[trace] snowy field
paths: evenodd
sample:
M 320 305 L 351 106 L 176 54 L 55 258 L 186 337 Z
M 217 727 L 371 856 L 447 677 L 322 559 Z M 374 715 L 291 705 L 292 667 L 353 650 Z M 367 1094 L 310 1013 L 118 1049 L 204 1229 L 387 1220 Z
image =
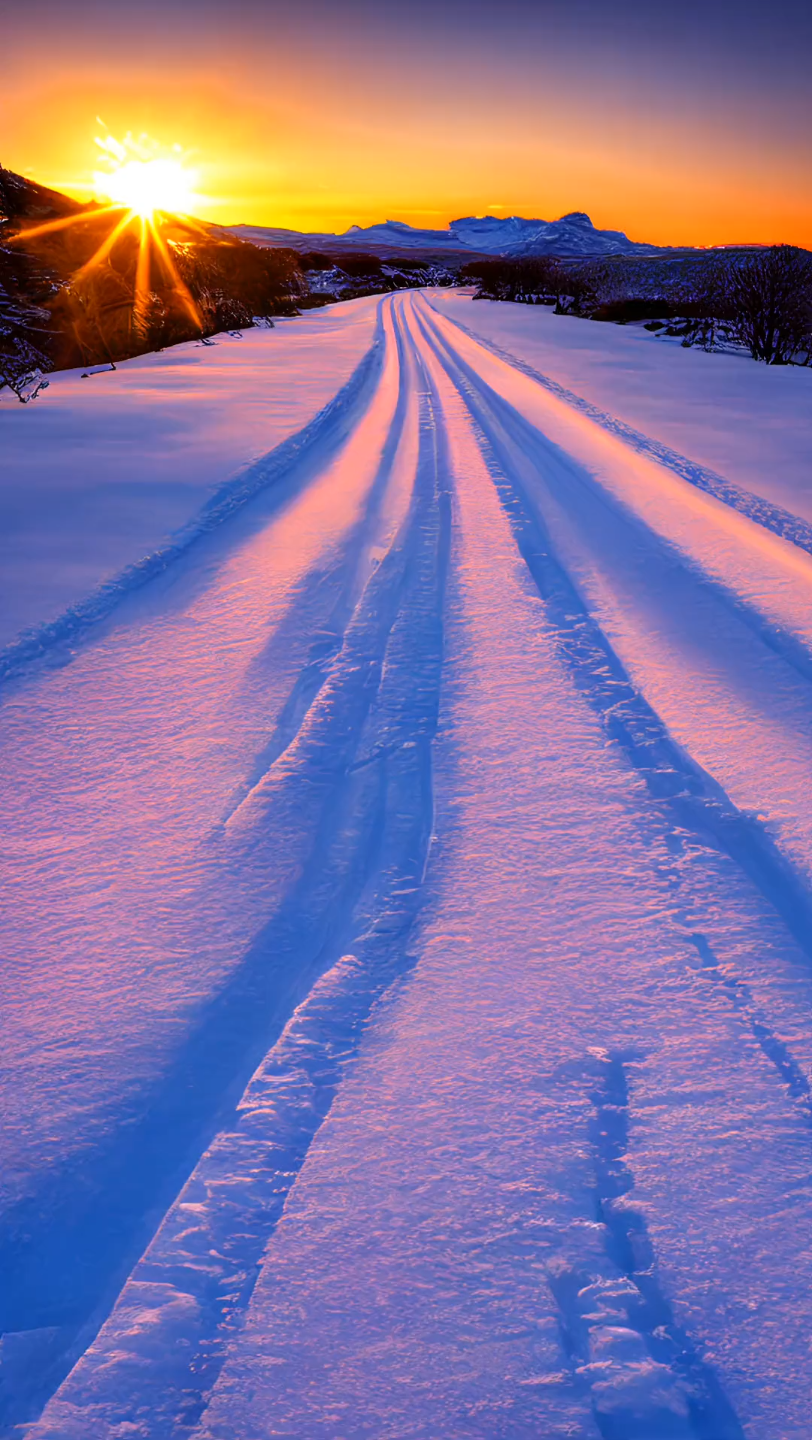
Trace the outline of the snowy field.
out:
M 338 313 L 275 321 L 280 336 L 261 328 L 182 345 L 120 364 L 115 372 L 101 366 L 52 376 L 44 403 L 22 408 L 8 389 L 0 393 L 0 646 L 19 632 L 52 621 L 100 585 L 162 545 L 169 535 L 194 519 L 204 503 L 283 440 L 301 430 L 349 378 L 372 343 L 375 317 L 369 307 L 350 302 Z
M 0 669 L 4 870 L 0 1434 L 53 1440 L 808 1440 L 812 1393 L 812 373 L 683 350 L 639 329 L 602 326 L 442 291 L 365 299 L 207 347 L 189 345 L 88 378 L 62 374 L 33 406 L 0 400 L 8 607 Z

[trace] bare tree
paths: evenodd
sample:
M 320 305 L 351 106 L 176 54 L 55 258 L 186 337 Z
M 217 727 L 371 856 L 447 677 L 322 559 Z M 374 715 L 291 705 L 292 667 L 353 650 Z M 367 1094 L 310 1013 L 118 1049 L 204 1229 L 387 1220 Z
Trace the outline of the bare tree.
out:
M 30 300 L 20 282 L 23 263 L 0 245 L 0 389 L 8 385 L 22 403 L 27 403 L 49 384 L 43 374 L 54 367 L 46 352 L 49 316 L 47 311 Z
M 746 258 L 730 268 L 728 274 L 728 295 L 732 309 L 734 332 L 738 340 L 748 348 L 753 358 L 772 364 L 786 364 L 805 352 L 808 364 L 812 337 L 812 254 L 788 245 L 778 245 Z
M 570 267 L 559 265 L 556 269 L 556 294 L 555 313 L 586 317 L 590 315 L 597 309 L 599 302 L 598 291 L 599 277 L 590 261 Z

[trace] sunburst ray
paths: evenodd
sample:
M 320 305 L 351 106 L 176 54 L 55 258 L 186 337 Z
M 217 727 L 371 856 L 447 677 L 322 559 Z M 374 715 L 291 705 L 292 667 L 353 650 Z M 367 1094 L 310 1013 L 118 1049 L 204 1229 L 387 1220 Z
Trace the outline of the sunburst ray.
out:
M 145 217 L 140 217 L 140 234 L 135 283 L 134 308 L 134 322 L 136 330 L 145 335 L 147 329 L 150 297 L 150 238 L 151 228 Z
M 74 281 L 84 278 L 92 270 L 101 264 L 109 255 L 118 239 L 135 219 L 132 212 L 127 212 L 107 235 L 93 255 L 75 273 L 73 277 Z
M 149 225 L 158 254 L 164 265 L 168 277 L 183 307 L 197 328 L 202 329 L 202 320 L 197 306 L 188 288 L 182 279 L 166 244 L 154 223 L 150 220 Z
M 120 204 L 112 204 L 44 223 L 16 232 L 8 237 L 11 243 L 34 238 L 53 232 L 59 231 L 81 223 L 86 223 L 106 214 L 124 209 Z
M 162 226 L 180 223 L 178 214 L 195 196 L 191 186 L 195 174 L 186 169 L 178 146 L 169 156 L 161 154 L 153 142 L 142 136 L 137 142 L 129 134 L 122 143 L 109 136 L 97 142 L 104 153 L 108 171 L 95 176 L 101 193 L 107 195 L 111 202 L 17 231 L 10 239 L 20 242 L 32 241 L 79 225 L 92 226 L 100 220 L 110 225 L 94 252 L 71 274 L 71 285 L 78 286 L 107 261 L 118 241 L 132 228 L 137 238 L 132 307 L 134 327 L 143 337 L 147 335 L 152 282 L 156 263 L 178 305 L 199 332 L 204 329 L 201 314 L 161 231 Z M 208 236 L 208 229 L 184 213 L 181 224 L 192 235 Z M 166 198 L 178 203 L 166 209 Z

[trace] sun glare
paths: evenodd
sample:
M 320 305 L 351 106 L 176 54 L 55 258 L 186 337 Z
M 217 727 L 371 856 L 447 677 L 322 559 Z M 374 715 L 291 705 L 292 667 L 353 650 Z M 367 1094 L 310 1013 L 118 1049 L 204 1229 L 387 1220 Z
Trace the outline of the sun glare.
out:
M 128 207 L 138 215 L 148 219 L 157 210 L 187 214 L 194 204 L 193 192 L 187 176 L 179 162 L 171 160 L 158 160 L 146 161 L 130 160 L 104 179 L 107 198 Z
M 145 134 L 135 139 L 130 133 L 121 141 L 108 134 L 95 140 L 102 153 L 105 169 L 93 173 L 97 196 L 125 206 L 135 214 L 149 220 L 156 211 L 190 215 L 203 200 L 194 190 L 196 173 L 186 168 L 181 147 L 175 146 L 169 154 L 161 152 L 159 146 Z
M 109 262 L 118 242 L 134 234 L 137 238 L 133 301 L 133 314 L 136 330 L 148 334 L 150 309 L 155 299 L 152 288 L 153 276 L 159 272 L 174 292 L 178 304 L 199 331 L 202 327 L 201 314 L 179 270 L 171 238 L 165 233 L 174 216 L 182 216 L 186 233 L 207 234 L 205 225 L 190 216 L 207 201 L 193 189 L 197 174 L 187 167 L 181 146 L 175 145 L 169 151 L 143 134 L 136 139 L 129 132 L 121 142 L 109 134 L 96 139 L 105 169 L 93 172 L 97 199 L 104 201 L 97 215 L 110 226 L 95 251 L 72 277 L 75 285 Z M 79 212 L 18 231 L 13 238 L 21 241 L 89 223 L 86 208 Z

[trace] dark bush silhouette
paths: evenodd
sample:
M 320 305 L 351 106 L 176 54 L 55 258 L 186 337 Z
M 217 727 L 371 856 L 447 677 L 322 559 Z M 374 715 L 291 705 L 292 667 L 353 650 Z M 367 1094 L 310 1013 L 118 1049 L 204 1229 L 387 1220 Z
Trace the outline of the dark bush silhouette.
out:
M 516 259 L 486 259 L 470 262 L 460 269 L 460 281 L 478 283 L 477 297 L 504 301 L 553 304 L 558 314 L 588 315 L 597 308 L 599 301 L 595 280 L 588 264 L 568 265 L 549 257 L 529 257 Z
M 780 245 L 755 254 L 730 269 L 727 279 L 727 297 L 736 336 L 749 350 L 753 358 L 772 364 L 785 364 L 804 352 L 808 361 L 812 339 L 812 256 L 807 252 L 788 245 Z
M 555 313 L 584 317 L 591 316 L 599 306 L 599 288 L 591 268 L 588 264 L 571 267 L 558 266 L 557 275 L 557 291 L 555 305 Z
M 206 333 L 250 324 L 253 317 L 295 312 L 297 298 L 305 291 L 298 256 L 294 250 L 279 248 L 259 248 L 244 242 L 237 243 L 199 240 L 193 243 L 175 244 L 172 249 L 176 265 L 200 312 Z
M 299 258 L 301 267 L 304 272 L 315 271 L 329 270 L 334 268 L 337 262 L 329 255 L 322 252 L 312 251 L 301 253 Z
M 559 268 L 554 260 L 545 257 L 510 260 L 501 258 L 476 260 L 466 264 L 459 270 L 459 278 L 464 283 L 476 283 L 479 289 L 477 298 L 487 298 L 505 301 L 523 301 L 541 299 L 553 301 L 559 293 Z
M 682 336 L 683 345 L 700 345 L 710 351 L 722 341 L 735 342 L 745 347 L 755 359 L 774 365 L 800 361 L 809 363 L 812 340 L 812 255 L 791 246 L 776 246 L 765 250 L 716 252 L 694 262 L 673 287 L 671 314 L 674 318 L 666 333 Z
M 297 310 L 304 311 L 313 309 L 322 308 L 328 304 L 334 303 L 340 298 L 337 294 L 327 291 L 321 291 L 308 294 L 297 298 Z
M 0 389 L 7 384 L 23 402 L 32 398 L 45 383 L 42 376 L 54 367 L 48 351 L 51 313 L 46 307 L 56 290 L 55 284 L 34 268 L 28 258 L 0 245 Z
M 478 284 L 477 298 L 507 301 L 555 303 L 555 312 L 617 323 L 650 322 L 650 327 L 681 338 L 684 346 L 699 345 L 710 351 L 723 342 L 743 345 L 754 358 L 770 364 L 812 363 L 812 254 L 792 246 L 777 246 L 762 250 L 725 250 L 700 254 L 685 253 L 651 258 L 615 257 L 581 262 L 559 261 L 547 257 L 519 259 L 490 258 L 471 261 L 460 270 L 460 281 Z
M 344 255 L 335 262 L 348 276 L 355 277 L 379 276 L 382 271 L 382 260 L 376 256 L 364 253 L 349 255 Z
M 624 324 L 649 320 L 668 320 L 673 312 L 670 302 L 646 297 L 631 297 L 599 303 L 597 309 L 590 315 L 593 320 Z

